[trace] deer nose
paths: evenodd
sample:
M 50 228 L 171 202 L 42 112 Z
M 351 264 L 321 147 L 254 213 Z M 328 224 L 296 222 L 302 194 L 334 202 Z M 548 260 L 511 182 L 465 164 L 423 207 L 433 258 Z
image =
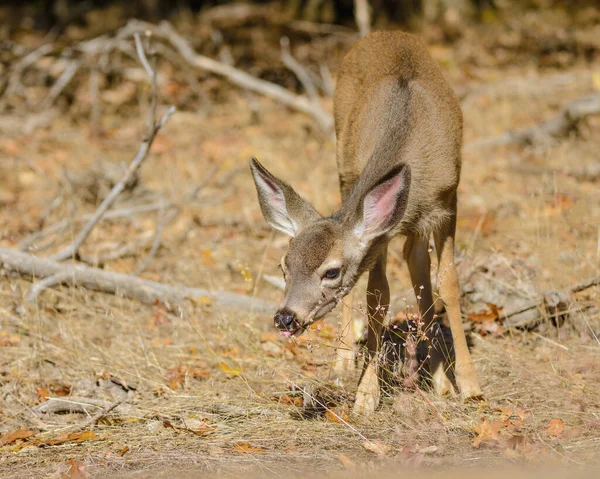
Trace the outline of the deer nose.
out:
M 281 330 L 293 330 L 295 321 L 296 321 L 296 317 L 295 313 L 287 309 L 282 309 L 275 314 L 274 320 L 275 326 Z

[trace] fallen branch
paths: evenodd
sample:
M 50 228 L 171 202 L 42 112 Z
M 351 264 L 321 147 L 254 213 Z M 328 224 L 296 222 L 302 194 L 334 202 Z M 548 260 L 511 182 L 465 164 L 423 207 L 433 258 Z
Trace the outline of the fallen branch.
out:
M 115 201 L 135 174 L 147 157 L 154 139 L 160 130 L 176 110 L 174 106 L 169 107 L 157 123 L 155 119 L 157 99 L 157 87 L 156 72 L 150 67 L 140 40 L 139 35 L 134 35 L 135 41 L 140 61 L 150 78 L 152 90 L 151 97 L 151 104 L 149 113 L 148 130 L 134 158 L 131 162 L 122 178 L 112 189 L 105 199 L 104 199 L 88 222 L 71 244 L 50 258 L 57 261 L 61 261 L 70 258 L 77 258 L 80 247 L 90 234 L 96 225 Z
M 567 72 L 550 75 L 536 76 L 528 76 L 502 79 L 502 80 L 467 86 L 460 86 L 455 89 L 457 95 L 460 99 L 462 108 L 470 106 L 477 98 L 486 97 L 493 99 L 500 97 L 525 97 L 545 98 L 552 94 L 556 94 L 556 90 L 571 87 L 575 84 L 582 84 L 589 83 L 593 73 L 590 69 L 585 71 Z
M 16 247 L 21 251 L 28 251 L 35 242 L 45 237 L 55 233 L 59 233 L 70 226 L 74 222 L 79 222 L 89 220 L 93 217 L 93 214 L 89 214 L 72 220 L 68 219 L 62 220 L 42 230 L 31 234 L 23 239 Z M 162 203 L 145 204 L 107 212 L 104 217 L 106 219 L 113 219 L 130 216 L 137 213 L 150 212 L 160 210 Z
M 263 274 L 262 277 L 264 280 L 273 286 L 277 289 L 284 291 L 285 289 L 285 282 L 282 278 L 271 275 L 265 274 Z
M 123 400 L 120 400 L 106 406 L 105 408 L 94 415 L 82 424 L 72 426 L 70 433 L 81 431 L 88 429 L 92 430 L 99 420 L 105 417 L 123 403 Z
M 96 411 L 101 408 L 101 412 L 91 417 L 93 418 L 101 414 L 96 421 L 115 409 L 119 409 L 121 414 L 125 416 L 137 416 L 137 411 L 130 407 L 122 405 L 121 402 L 113 403 L 98 399 L 72 396 L 64 398 L 50 398 L 34 408 L 35 412 L 41 415 L 46 415 L 72 413 L 88 414 L 92 411 Z
M 44 110 L 51 107 L 54 103 L 56 99 L 62 92 L 77 72 L 81 65 L 80 61 L 73 60 L 68 63 L 65 69 L 52 87 L 44 100 L 41 104 L 40 109 Z
M 298 79 L 312 102 L 318 102 L 319 98 L 317 90 L 306 68 L 292 56 L 289 38 L 285 37 L 280 38 L 281 52 L 281 59 L 284 64 Z
M 195 68 L 221 76 L 237 86 L 263 95 L 278 101 L 288 107 L 299 111 L 313 117 L 323 131 L 329 133 L 333 128 L 333 116 L 304 96 L 299 96 L 276 84 L 262 80 L 234 67 L 205 56 L 197 54 L 191 46 L 173 27 L 170 23 L 163 21 L 157 26 L 132 19 L 125 28 L 129 31 L 133 30 L 150 32 L 155 36 L 167 40 L 182 56 L 189 64 Z
M 87 289 L 134 299 L 149 304 L 160 302 L 168 304 L 179 303 L 189 300 L 202 302 L 207 300 L 218 306 L 248 309 L 257 312 L 272 312 L 277 308 L 273 303 L 266 301 L 228 292 L 212 292 L 205 289 L 188 287 L 181 285 L 167 285 L 116 272 L 111 272 L 79 264 L 60 263 L 51 259 L 42 259 L 29 254 L 8 249 L 0 248 L 0 267 L 7 271 L 12 271 L 29 278 L 43 279 L 61 274 L 62 280 L 60 284 L 67 284 L 73 286 L 79 286 Z
M 476 140 L 465 145 L 465 151 L 481 148 L 510 145 L 510 144 L 529 145 L 552 142 L 555 139 L 560 138 L 577 129 L 579 123 L 588 117 L 600 114 L 600 93 L 594 93 L 569 102 L 565 108 L 560 111 L 558 115 L 551 119 L 546 121 L 520 130 L 512 131 L 508 131 L 498 136 L 484 139 Z
M 544 308 L 549 316 L 557 319 L 568 312 L 568 306 L 571 302 L 570 295 L 583 291 L 592 287 L 600 285 L 600 276 L 595 276 L 575 285 L 570 288 L 558 291 L 547 291 L 540 300 L 531 302 L 511 311 L 503 311 L 501 317 L 504 323 L 512 327 L 525 328 L 529 328 L 536 325 L 530 320 L 511 324 L 510 318 L 534 309 Z

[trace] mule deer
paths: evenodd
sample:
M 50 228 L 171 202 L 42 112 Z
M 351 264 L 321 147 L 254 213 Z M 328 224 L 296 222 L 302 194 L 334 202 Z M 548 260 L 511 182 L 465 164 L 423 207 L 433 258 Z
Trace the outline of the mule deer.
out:
M 364 272 L 369 272 L 367 292 L 368 332 L 367 348 L 369 352 L 359 384 L 353 412 L 369 413 L 377 407 L 380 395 L 377 356 L 390 295 L 386 274 L 387 246 L 392 237 L 403 235 L 406 239 L 403 252 L 419 302 L 420 313 L 426 325 L 434 321 L 433 295 L 430 277 L 429 237 L 433 235 L 438 261 L 438 290 L 447 312 L 454 343 L 456 384 L 464 399 L 482 395 L 461 323 L 459 283 L 454 261 L 457 191 L 461 167 L 462 115 L 457 99 L 422 41 L 409 34 L 389 31 L 372 33 L 358 42 L 345 57 L 339 69 L 334 99 L 337 157 L 342 200 L 340 210 L 324 218 L 288 185 L 271 174 L 254 157 L 250 162 L 262 213 L 269 224 L 292 237 L 281 263 L 286 282 L 285 297 L 274 319 L 276 326 L 286 335 L 301 334 L 309 325 L 330 311 L 347 295 Z M 432 348 L 430 367 L 434 389 L 439 393 L 454 392 L 454 386 L 447 375 L 441 351 Z M 351 307 L 344 304 L 342 329 L 351 330 Z

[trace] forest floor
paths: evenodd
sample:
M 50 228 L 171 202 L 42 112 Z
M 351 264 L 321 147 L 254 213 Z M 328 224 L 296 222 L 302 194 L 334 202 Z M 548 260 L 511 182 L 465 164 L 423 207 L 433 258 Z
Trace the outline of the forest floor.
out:
M 486 400 L 468 405 L 454 398 L 437 398 L 427 391 L 395 391 L 369 419 L 346 415 L 360 371 L 338 379 L 331 368 L 340 307 L 296 341 L 278 336 L 269 315 L 216 307 L 208 301 L 190 302 L 178 310 L 63 285 L 40 293 L 35 306 L 17 314 L 32 283 L 6 273 L 0 279 L 0 476 L 4 477 L 85 477 L 91 475 L 150 477 L 206 473 L 233 476 L 280 474 L 370 473 L 408 468 L 434 469 L 464 467 L 496 472 L 499 465 L 520 464 L 577 470 L 600 463 L 600 287 L 590 288 L 578 294 L 578 305 L 559 329 L 547 321 L 530 331 L 500 326 L 484 333 L 472 331 L 473 355 Z M 156 202 L 159 195 L 181 206 L 177 218 L 163 226 L 161 247 L 140 276 L 154 281 L 235 292 L 278 302 L 283 294 L 261 277 L 280 274 L 277 265 L 287 246 L 287 238 L 271 231 L 262 218 L 246 160 L 256 155 L 272 172 L 289 182 L 324 214 L 340 206 L 334 143 L 315 132 L 311 120 L 264 98 L 256 98 L 260 118 L 255 122 L 245 95 L 233 89 L 208 112 L 178 111 L 161 131 L 141 172 L 139 187 L 123 194 L 115 209 Z M 600 118 L 591 118 L 577 134 L 551 145 L 524 147 L 465 148 L 459 199 L 458 260 L 497 258 L 509 265 L 524 264 L 531 275 L 512 282 L 518 291 L 521 279 L 540 291 L 561 290 L 600 273 L 600 199 L 598 179 L 573 176 L 569 171 L 597 163 L 600 149 Z M 13 247 L 45 225 L 93 212 L 98 200 L 93 194 L 95 163 L 118 165 L 132 158 L 145 128 L 145 116 L 133 113 L 103 117 L 101 135 L 93 135 L 88 122 L 63 115 L 32 134 L 0 134 L 0 247 Z M 569 65 L 569 82 L 545 90 L 546 80 L 562 71 L 526 65 L 487 67 L 488 86 L 462 97 L 466 143 L 551 118 L 566 102 L 598 89 L 600 62 Z M 125 257 L 105 262 L 105 270 L 132 273 L 150 250 L 160 210 L 102 221 L 82 248 L 82 256 L 93 257 L 139 241 L 140 246 Z M 402 239 L 391 243 L 388 273 L 392 291 L 392 311 L 402 313 L 404 296 L 413 304 L 408 273 L 402 261 Z M 66 401 L 97 400 L 98 407 L 85 413 L 39 414 L 39 406 L 50 398 Z M 31 247 L 34 254 L 47 255 L 69 243 L 81 223 L 73 222 L 68 230 L 42 238 Z M 298 386 L 332 393 L 328 411 L 307 415 Z M 94 423 L 93 433 L 73 432 L 104 407 L 116 402 L 120 405 Z M 433 53 L 446 67 L 454 49 L 437 45 Z M 464 72 L 448 69 L 447 76 L 458 89 L 465 86 Z M 205 183 L 196 200 L 188 201 L 188 192 Z M 514 79 L 524 80 L 519 88 L 502 88 Z

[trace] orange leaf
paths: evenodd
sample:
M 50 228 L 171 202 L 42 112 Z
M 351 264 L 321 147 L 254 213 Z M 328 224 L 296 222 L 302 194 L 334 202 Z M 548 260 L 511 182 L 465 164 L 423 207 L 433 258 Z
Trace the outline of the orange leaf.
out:
M 248 454 L 249 453 L 253 453 L 264 454 L 265 451 L 262 448 L 258 447 L 252 446 L 248 443 L 239 443 L 234 445 L 234 449 L 239 452 Z
M 18 430 L 10 431 L 6 433 L 0 437 L 0 446 L 2 446 L 13 443 L 17 441 L 22 439 L 26 439 L 34 435 L 36 433 L 34 432 L 23 428 Z
M 279 402 L 283 404 L 287 404 L 291 405 L 302 406 L 303 402 L 303 397 L 292 397 L 288 395 L 284 395 L 279 398 Z
M 326 410 L 325 415 L 326 420 L 330 422 L 342 423 L 342 424 L 346 423 L 350 420 L 349 415 L 349 406 L 345 404 L 344 405 L 332 408 Z
M 556 437 L 560 437 L 563 433 L 565 428 L 564 424 L 562 420 L 558 418 L 554 418 L 550 420 L 547 426 L 546 431 L 548 435 Z
M 231 376 L 238 376 L 244 371 L 241 369 L 236 369 L 229 367 L 226 363 L 222 362 L 218 362 L 217 366 L 220 370 Z
M 67 477 L 73 479 L 82 479 L 90 477 L 90 473 L 85 470 L 86 467 L 84 463 L 74 460 L 70 460 L 65 463 L 69 466 L 68 474 L 63 474 L 63 477 Z
M 67 434 L 63 434 L 53 439 L 44 440 L 37 443 L 39 445 L 43 445 L 50 446 L 59 445 L 68 442 L 74 441 L 80 443 L 96 439 L 97 437 L 95 433 L 91 431 L 85 431 L 83 432 Z
M 508 425 L 508 421 L 499 421 L 491 423 L 485 419 L 481 424 L 477 425 L 474 429 L 478 436 L 474 440 L 472 444 L 474 448 L 479 448 L 482 443 L 494 443 L 500 441 L 500 431 Z

